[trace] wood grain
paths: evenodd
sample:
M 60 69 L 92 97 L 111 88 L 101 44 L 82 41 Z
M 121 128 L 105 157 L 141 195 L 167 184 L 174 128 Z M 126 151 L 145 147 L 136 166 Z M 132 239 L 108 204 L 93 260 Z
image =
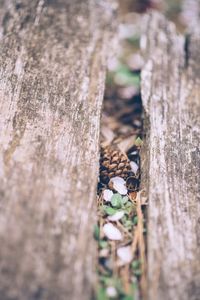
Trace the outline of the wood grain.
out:
M 145 30 L 141 42 L 147 61 L 142 74 L 142 96 L 145 112 L 146 139 L 142 157 L 143 165 L 143 186 L 146 186 L 149 199 L 148 228 L 148 300 L 198 300 L 200 296 L 200 185 L 199 177 L 200 163 L 200 84 L 200 73 L 199 69 L 200 57 L 200 26 L 193 26 L 187 39 L 176 33 L 175 26 L 159 14 L 151 14 L 145 18 Z
M 113 8 L 109 1 L 102 1 L 98 4 L 96 0 L 56 0 L 39 1 L 25 0 L 18 1 L 10 0 L 0 0 L 0 138 L 0 288 L 0 299 L 5 300 L 18 300 L 44 299 L 49 300 L 90 299 L 94 277 L 94 261 L 96 250 L 92 236 L 93 226 L 96 214 L 95 203 L 98 162 L 99 120 L 104 88 L 106 59 L 108 42 L 111 36 L 111 22 L 113 14 Z

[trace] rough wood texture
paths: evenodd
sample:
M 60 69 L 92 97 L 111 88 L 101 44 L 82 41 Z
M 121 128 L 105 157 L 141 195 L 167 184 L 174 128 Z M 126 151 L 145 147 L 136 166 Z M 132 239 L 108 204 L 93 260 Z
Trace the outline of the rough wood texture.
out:
M 23 0 L 19 1 L 9 0 L 0 0 L 0 7 L 0 126 L 0 196 L 1 200 L 0 223 L 0 296 L 1 300 L 19 300 L 44 299 L 49 300 L 90 299 L 94 272 L 95 245 L 92 236 L 93 226 L 96 210 L 94 205 L 98 170 L 98 149 L 100 109 L 103 96 L 105 73 L 105 64 L 112 14 L 112 7 L 108 1 L 50 0 L 43 1 Z
M 200 60 L 200 41 L 199 26 L 194 27 L 187 41 L 181 36 L 177 34 L 174 26 L 157 13 L 146 17 L 146 33 L 143 37 L 141 43 L 147 59 L 146 65 L 142 73 L 142 96 L 146 117 L 146 156 L 143 156 L 143 184 L 148 186 L 149 203 L 148 224 L 148 278 L 149 282 L 148 293 L 148 300 L 198 300 L 200 296 L 200 196 L 199 190 L 200 184 L 199 178 L 200 160 L 199 146 L 200 142 L 200 72 L 199 68 Z

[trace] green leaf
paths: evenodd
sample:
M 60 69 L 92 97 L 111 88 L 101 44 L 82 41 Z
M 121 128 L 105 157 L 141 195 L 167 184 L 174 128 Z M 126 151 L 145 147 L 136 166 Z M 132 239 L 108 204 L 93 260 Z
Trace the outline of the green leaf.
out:
M 126 204 L 128 202 L 129 198 L 126 196 L 122 198 L 122 204 Z
M 103 283 L 104 285 L 108 285 L 112 279 L 110 277 L 106 276 L 102 275 L 104 276 L 100 276 L 99 278 L 102 284 Z
M 141 138 L 140 137 L 137 137 L 136 141 L 135 139 L 135 145 L 138 147 L 142 146 L 143 142 Z
M 124 300 L 134 300 L 133 296 L 131 295 L 127 295 L 122 298 Z
M 107 215 L 111 215 L 111 216 L 115 214 L 117 210 L 109 206 L 104 206 L 104 210 Z
M 138 217 L 136 216 L 134 216 L 133 220 L 133 224 L 136 225 L 137 225 L 138 221 Z
M 111 199 L 111 203 L 113 207 L 117 208 L 121 208 L 122 204 L 122 196 L 118 193 L 116 194 L 114 194 Z
M 130 220 L 127 220 L 125 224 L 125 227 L 129 229 L 131 229 L 133 224 L 132 223 Z
M 127 201 L 127 203 L 125 205 L 126 208 L 131 207 L 133 207 L 133 204 L 129 201 Z
M 142 273 L 141 267 L 141 263 L 140 260 L 136 260 L 134 261 L 133 261 L 131 265 L 133 269 L 133 272 L 135 276 L 140 276 Z
M 121 85 L 133 86 L 132 85 L 139 87 L 140 83 L 140 76 L 137 74 L 130 71 L 128 67 L 124 65 L 120 65 L 116 71 L 115 78 L 115 82 L 116 82 Z
M 103 240 L 100 240 L 99 243 L 100 248 L 107 248 L 108 246 L 108 242 Z
M 134 260 L 131 265 L 133 269 L 137 269 L 140 268 L 140 263 L 141 265 L 140 260 Z
M 95 223 L 93 231 L 93 235 L 95 240 L 99 240 L 100 234 L 100 229 L 98 225 L 96 224 Z
M 137 276 L 141 276 L 142 272 L 140 269 L 136 269 L 138 270 L 134 270 L 134 275 Z
M 114 72 L 108 72 L 106 76 L 106 85 L 108 86 L 112 86 L 114 83 L 114 78 L 113 78 L 114 76 Z
M 135 47 L 139 48 L 140 38 L 140 36 L 136 34 L 131 37 L 127 38 L 127 41 Z
M 127 214 L 130 214 L 132 212 L 133 208 L 133 204 L 129 201 L 124 205 L 124 208 Z
M 97 296 L 96 294 L 97 298 L 97 300 L 108 300 L 108 298 L 106 294 L 106 290 L 102 287 L 100 287 L 97 292 Z

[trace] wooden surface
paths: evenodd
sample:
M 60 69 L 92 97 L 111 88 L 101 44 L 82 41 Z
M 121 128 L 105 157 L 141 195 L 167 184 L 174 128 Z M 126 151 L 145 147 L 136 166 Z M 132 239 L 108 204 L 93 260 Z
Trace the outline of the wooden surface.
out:
M 0 153 L 0 296 L 1 300 L 21 300 L 44 299 L 48 300 L 89 299 L 94 279 L 94 261 L 96 250 L 92 235 L 94 221 L 96 214 L 95 203 L 98 163 L 99 119 L 105 79 L 105 64 L 112 17 L 112 7 L 108 1 L 102 1 L 98 4 L 96 0 L 54 0 L 42 1 L 24 0 L 20 1 L 2 0 L 0 4 Z
M 165 20 L 162 16 L 155 14 L 145 18 L 145 33 L 141 42 L 147 61 L 146 65 L 142 73 L 142 96 L 146 118 L 145 124 L 146 130 L 145 148 L 143 152 L 143 185 L 147 187 L 147 193 L 149 197 L 148 228 L 148 300 L 200 300 L 200 182 L 199 178 L 200 162 L 200 72 L 199 68 L 200 60 L 200 26 L 194 26 L 187 41 L 181 36 L 177 34 L 174 25 Z

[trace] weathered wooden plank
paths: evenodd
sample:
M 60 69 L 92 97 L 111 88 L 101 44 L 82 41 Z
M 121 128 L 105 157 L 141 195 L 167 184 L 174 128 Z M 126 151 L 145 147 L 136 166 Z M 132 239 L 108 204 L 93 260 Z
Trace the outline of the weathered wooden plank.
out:
M 0 195 L 1 199 L 0 228 L 0 298 L 4 300 L 18 299 L 22 300 L 41 299 L 55 300 L 70 299 L 89 299 L 92 291 L 94 260 L 96 250 L 92 238 L 93 225 L 96 213 L 94 205 L 98 167 L 98 147 L 100 110 L 103 96 L 105 73 L 105 64 L 108 41 L 110 37 L 110 27 L 112 15 L 112 7 L 109 1 L 50 0 L 44 1 L 20 0 L 22 1 L 2 0 L 0 8 L 0 52 Z
M 199 147 L 200 143 L 200 73 L 199 69 L 200 57 L 200 26 L 195 26 L 186 43 L 183 36 L 177 34 L 174 25 L 158 14 L 152 14 L 146 18 L 146 33 L 143 37 L 141 43 L 148 61 L 142 73 L 142 96 L 146 117 L 146 140 L 143 155 L 143 185 L 148 187 L 149 206 L 148 221 L 148 300 L 155 300 L 189 300 L 199 300 L 200 292 L 200 214 L 199 191 L 200 183 L 199 179 L 200 157 Z

